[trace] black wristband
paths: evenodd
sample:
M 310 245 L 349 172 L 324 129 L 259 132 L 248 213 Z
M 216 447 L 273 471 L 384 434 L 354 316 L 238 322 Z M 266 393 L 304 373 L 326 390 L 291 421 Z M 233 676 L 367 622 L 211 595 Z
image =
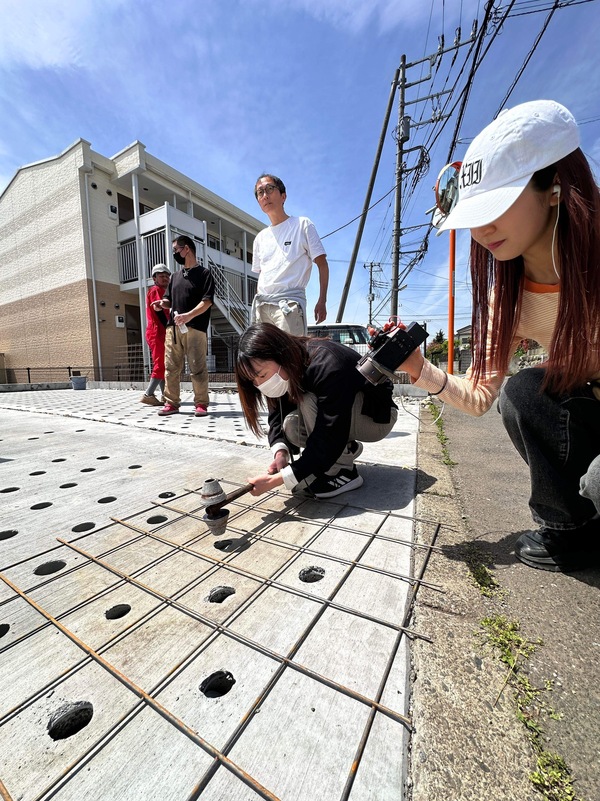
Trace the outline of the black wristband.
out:
M 442 387 L 436 392 L 429 392 L 429 395 L 433 396 L 437 396 L 438 395 L 446 388 L 448 381 L 448 373 L 446 373 Z

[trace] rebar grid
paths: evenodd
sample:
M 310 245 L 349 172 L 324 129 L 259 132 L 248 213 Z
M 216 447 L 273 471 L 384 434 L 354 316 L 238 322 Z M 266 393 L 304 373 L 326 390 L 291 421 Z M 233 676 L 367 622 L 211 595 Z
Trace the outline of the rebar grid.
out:
M 244 577 L 250 578 L 259 582 L 261 586 L 257 592 L 270 586 L 297 596 L 320 603 L 326 603 L 332 608 L 355 616 L 397 631 L 401 630 L 408 636 L 415 639 L 422 639 L 428 642 L 433 642 L 430 638 L 405 627 L 401 627 L 397 624 L 378 618 L 360 610 L 354 609 L 322 597 L 285 584 L 274 579 L 237 566 L 233 563 L 224 561 L 208 555 L 199 553 L 188 546 L 176 543 L 153 532 L 146 532 L 148 537 L 172 546 L 174 550 L 179 550 L 203 561 L 207 561 L 217 567 Z M 170 596 L 174 599 L 187 593 L 191 589 L 187 586 Z M 236 612 L 242 611 L 255 598 L 253 593 Z M 277 570 L 276 574 L 287 570 L 293 560 L 289 560 Z M 113 520 L 140 532 L 140 528 L 114 518 Z M 350 566 L 362 566 L 355 562 L 344 560 Z M 436 589 L 438 585 L 431 585 L 431 589 Z M 200 579 L 204 580 L 204 573 Z M 231 556 L 236 556 L 234 551 Z M 426 582 L 425 586 L 430 587 Z
M 233 768 L 228 765 L 229 760 L 227 756 L 278 681 L 286 667 L 292 667 L 305 675 L 370 707 L 369 720 L 364 732 L 351 773 L 353 777 L 362 757 L 371 727 L 378 711 L 410 729 L 410 720 L 380 703 L 384 688 L 398 651 L 403 634 L 424 639 L 431 642 L 430 638 L 412 631 L 405 625 L 409 618 L 408 610 L 403 619 L 403 625 L 394 624 L 335 602 L 333 599 L 356 566 L 402 581 L 406 581 L 412 586 L 411 607 L 420 583 L 437 591 L 443 591 L 440 587 L 423 581 L 424 567 L 417 578 L 396 573 L 368 565 L 363 565 L 359 561 L 373 541 L 378 540 L 407 546 L 413 550 L 417 547 L 426 549 L 426 562 L 432 551 L 438 550 L 434 544 L 441 525 L 438 522 L 431 545 L 418 545 L 376 533 L 370 533 L 355 529 L 351 529 L 334 524 L 335 515 L 327 521 L 315 526 L 316 530 L 309 542 L 313 542 L 326 529 L 330 527 L 335 530 L 365 537 L 366 541 L 356 560 L 349 560 L 319 551 L 311 549 L 308 545 L 300 546 L 270 537 L 266 534 L 256 535 L 251 538 L 251 542 L 261 542 L 292 551 L 294 555 L 274 572 L 274 576 L 284 571 L 302 554 L 318 557 L 341 564 L 349 568 L 346 575 L 342 577 L 334 589 L 329 599 L 324 599 L 273 579 L 236 566 L 229 562 L 196 552 L 189 547 L 189 543 L 197 543 L 205 540 L 210 542 L 208 532 L 192 537 L 185 546 L 160 536 L 154 531 L 149 531 L 113 517 L 112 521 L 140 534 L 102 553 L 110 554 L 136 543 L 141 542 L 146 538 L 150 538 L 169 546 L 173 551 L 157 557 L 149 563 L 138 568 L 130 575 L 113 567 L 98 557 L 96 557 L 77 547 L 72 543 L 58 538 L 61 545 L 76 551 L 89 560 L 84 564 L 94 563 L 118 576 L 119 580 L 115 584 L 82 603 L 76 605 L 68 612 L 63 612 L 55 619 L 42 612 L 48 621 L 48 625 L 55 625 L 69 637 L 68 630 L 59 623 L 58 619 L 122 585 L 122 583 L 130 583 L 160 599 L 162 603 L 172 607 L 198 620 L 212 629 L 212 633 L 174 669 L 170 671 L 169 680 L 171 680 L 175 671 L 179 674 L 184 664 L 189 664 L 199 652 L 207 648 L 222 633 L 270 658 L 279 662 L 279 667 L 266 685 L 262 693 L 256 700 L 220 751 L 215 748 L 213 753 L 206 748 L 202 749 L 214 759 L 213 765 L 208 769 L 200 782 L 189 797 L 189 801 L 196 799 L 208 783 L 218 768 L 222 764 L 246 784 L 256 789 L 254 785 L 244 781 L 243 776 L 236 773 L 237 766 L 232 762 Z M 250 639 L 236 633 L 223 624 L 218 624 L 174 599 L 180 597 L 219 571 L 220 567 L 228 571 L 260 582 L 262 586 L 229 616 L 228 620 L 234 620 L 241 615 L 260 594 L 270 587 L 303 597 L 320 604 L 320 609 L 286 657 L 271 650 Z M 365 619 L 370 622 L 396 630 L 397 636 L 382 678 L 376 699 L 368 698 L 346 687 L 332 679 L 325 677 L 298 663 L 293 663 L 293 656 L 299 649 L 328 607 Z M 186 553 L 214 567 L 214 571 L 210 569 L 197 578 L 189 582 L 170 596 L 161 593 L 133 578 L 133 574 L 138 575 L 168 559 L 177 551 Z M 94 650 L 85 644 L 83 649 L 90 658 L 95 659 L 102 665 L 110 665 L 97 651 L 103 651 L 127 636 L 127 631 L 121 633 L 102 645 L 101 649 Z M 198 519 L 198 515 L 193 512 L 186 512 L 170 504 L 153 502 L 153 508 L 160 507 L 179 515 L 158 528 L 164 528 L 185 518 Z M 382 518 L 377 531 L 389 517 L 398 517 L 413 520 L 416 518 L 390 513 L 382 513 L 378 510 L 373 510 Z M 143 622 L 160 612 L 164 606 L 145 614 L 142 619 L 137 621 L 128 628 L 142 626 Z M 131 681 L 131 688 L 134 693 L 138 688 L 143 694 L 140 709 L 150 696 Z M 249 511 L 262 511 L 259 503 L 239 510 L 240 514 Z M 16 593 L 36 607 L 35 602 L 15 587 Z M 276 798 L 270 792 L 257 783 L 267 795 L 262 795 L 260 790 L 256 790 L 263 798 Z M 292 517 L 291 522 L 298 522 L 298 516 L 279 512 L 280 523 L 283 516 Z M 36 588 L 43 586 L 52 580 L 62 578 L 68 571 L 37 585 Z M 234 527 L 234 531 L 248 537 L 252 533 Z M 264 526 L 269 530 L 277 527 L 277 522 Z M 77 759 L 77 771 L 86 755 Z M 155 687 L 166 686 L 164 677 Z M 76 538 L 78 541 L 90 536 L 91 532 Z M 76 565 L 70 572 L 80 569 L 83 565 Z M 99 750 L 102 746 L 97 742 L 94 747 Z M 127 714 L 130 718 L 136 713 L 131 711 Z M 172 715 L 173 721 L 180 721 L 177 717 Z M 68 772 L 74 770 L 74 766 L 70 765 Z M 232 551 L 231 558 L 235 558 L 236 552 Z M 432 525 L 435 521 L 422 521 Z M 49 791 L 44 790 L 39 799 Z M 123 722 L 119 721 L 118 726 L 123 727 Z M 207 743 L 208 749 L 215 747 Z M 165 710 L 167 716 L 171 716 L 168 710 Z M 125 675 L 125 683 L 130 681 Z M 119 673 L 117 669 L 113 667 L 114 672 Z M 100 528 L 92 533 L 97 534 Z M 344 794 L 343 799 L 349 797 Z M 249 776 L 251 782 L 255 781 Z M 311 518 L 305 518 L 308 522 Z M 31 632 L 24 636 L 30 636 Z M 157 707 L 161 706 L 157 701 Z M 239 768 L 243 775 L 243 769 Z M 165 718 L 172 722 L 169 717 Z M 185 723 L 181 722 L 185 728 Z
M 13 801 L 12 797 L 11 797 L 1 779 L 0 780 L 0 797 L 1 797 L 3 801 Z
M 375 718 L 374 709 L 372 709 L 364 729 L 354 760 L 341 796 L 339 801 L 348 801 L 366 746 Z M 416 584 L 413 588 L 410 596 L 407 601 L 403 618 L 403 623 L 406 624 L 411 616 L 418 589 L 420 585 Z M 384 673 L 376 695 L 377 700 L 381 699 L 391 669 L 392 661 L 390 661 Z M 425 555 L 419 573 L 421 578 L 424 574 L 432 552 L 428 551 Z M 400 645 L 400 633 L 397 637 L 392 650 L 394 658 Z M 434 545 L 442 525 L 438 524 L 434 532 L 431 545 Z
M 291 658 L 278 653 L 220 623 L 214 621 L 191 608 L 130 577 L 122 571 L 74 546 L 65 541 L 59 540 L 79 553 L 129 582 L 159 599 L 170 606 L 197 620 L 212 629 L 214 634 L 222 634 L 278 662 L 330 687 L 368 706 L 372 706 L 373 700 L 331 679 L 322 675 L 299 663 L 293 662 Z M 377 704 L 377 710 L 405 725 L 410 726 L 410 722 L 408 718 L 382 705 Z M 299 638 L 303 641 L 308 635 L 308 631 Z M 328 606 L 327 602 L 323 602 L 322 606 Z M 314 627 L 309 624 L 310 631 Z M 316 617 L 322 615 L 320 611 Z M 207 642 L 202 642 L 205 647 Z
M 181 732 L 187 736 L 238 778 L 251 788 L 266 801 L 281 801 L 261 785 L 226 756 L 198 734 L 112 665 L 93 649 L 80 639 L 16 586 L 6 577 L 0 574 L 0 578 L 15 592 L 41 614 L 45 617 L 63 634 L 114 677 Z M 37 797 L 42 797 L 56 784 L 56 780 Z M 70 766 L 67 772 L 74 767 Z
M 348 566 L 356 564 L 355 561 L 346 559 L 322 552 L 310 549 L 305 546 L 301 546 L 271 537 L 267 533 L 254 536 L 254 541 L 266 542 L 275 546 L 290 550 L 297 551 Z M 439 592 L 445 592 L 440 586 L 419 580 L 413 577 L 391 571 L 371 565 L 360 563 L 358 566 L 362 569 L 374 572 L 412 584 L 421 583 L 429 589 Z M 158 504 L 156 505 L 187 517 L 203 522 L 203 518 L 195 514 L 179 510 L 169 504 Z M 228 524 L 227 529 L 248 537 L 253 533 Z M 358 532 L 329 524 L 328 528 L 343 532 L 356 533 L 363 536 L 370 536 L 362 532 Z M 206 531 L 192 541 L 196 542 L 212 536 L 211 531 Z M 404 544 L 392 538 L 384 538 L 389 542 Z M 268 526 L 276 527 L 279 523 L 273 523 Z M 114 518 L 110 518 L 116 522 L 121 522 Z M 372 535 L 373 538 L 379 538 L 378 535 Z M 315 534 L 316 538 L 321 532 Z

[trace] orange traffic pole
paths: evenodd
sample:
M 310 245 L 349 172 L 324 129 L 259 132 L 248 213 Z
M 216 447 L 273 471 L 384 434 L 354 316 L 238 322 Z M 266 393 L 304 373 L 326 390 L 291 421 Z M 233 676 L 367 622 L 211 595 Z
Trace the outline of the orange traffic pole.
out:
M 449 292 L 448 315 L 448 358 L 447 373 L 452 375 L 454 366 L 454 313 L 455 291 L 455 262 L 456 230 L 449 230 Z

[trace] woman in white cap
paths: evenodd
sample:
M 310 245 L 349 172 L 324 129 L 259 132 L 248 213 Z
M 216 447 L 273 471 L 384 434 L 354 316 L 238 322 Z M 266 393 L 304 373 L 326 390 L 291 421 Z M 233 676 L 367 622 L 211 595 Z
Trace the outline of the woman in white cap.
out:
M 530 468 L 531 486 L 530 508 L 539 529 L 521 535 L 514 546 L 517 558 L 531 567 L 569 572 L 600 563 L 600 295 L 600 192 L 580 147 L 578 127 L 569 110 L 554 101 L 537 100 L 504 111 L 471 142 L 460 169 L 458 203 L 442 224 L 443 229 L 470 228 L 473 302 L 472 331 L 473 362 L 464 379 L 446 375 L 415 351 L 403 365 L 415 384 L 469 414 L 482 415 L 499 395 L 499 410 L 510 438 Z M 541 366 L 520 371 L 504 382 L 511 356 L 522 339 L 534 339 L 546 349 L 549 358 Z

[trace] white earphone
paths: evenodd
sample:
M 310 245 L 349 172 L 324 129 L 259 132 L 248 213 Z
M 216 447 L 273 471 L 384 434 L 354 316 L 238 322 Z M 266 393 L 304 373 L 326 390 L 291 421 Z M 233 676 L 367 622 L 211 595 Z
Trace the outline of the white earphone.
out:
M 553 230 L 552 238 L 551 251 L 552 265 L 554 271 L 560 282 L 560 276 L 556 267 L 555 256 L 555 243 L 560 212 L 561 201 L 560 203 L 561 187 L 559 183 L 552 186 L 552 194 L 558 197 L 556 218 Z

